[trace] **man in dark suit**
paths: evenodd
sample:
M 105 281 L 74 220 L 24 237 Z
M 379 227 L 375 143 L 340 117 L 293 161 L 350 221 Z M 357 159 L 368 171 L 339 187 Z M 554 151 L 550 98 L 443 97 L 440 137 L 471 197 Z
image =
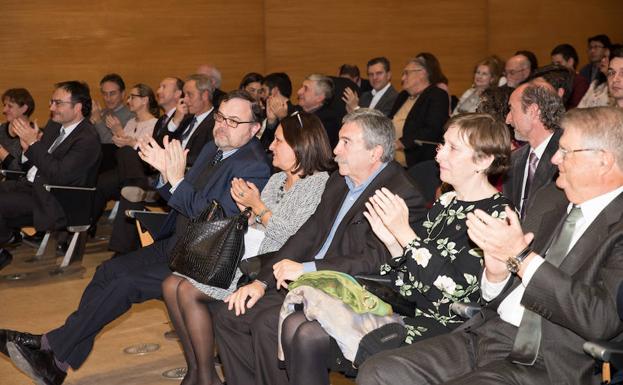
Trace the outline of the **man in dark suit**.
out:
M 381 111 L 384 115 L 389 116 L 398 94 L 391 84 L 391 76 L 390 63 L 388 59 L 384 57 L 378 57 L 369 60 L 367 64 L 368 75 L 372 90 L 363 92 L 359 98 L 353 90 L 348 88 L 344 92 L 342 98 L 346 104 L 347 111 L 351 112 L 359 107 L 369 108 L 373 108 Z
M 623 129 L 623 111 L 608 107 L 577 109 L 568 112 L 561 124 L 564 129 L 559 149 L 552 159 L 560 171 L 556 183 L 563 190 L 570 203 L 565 206 L 555 206 L 528 215 L 538 215 L 543 219 L 535 236 L 522 230 L 517 215 L 508 209 L 509 221 L 499 221 L 479 210 L 468 215 L 468 235 L 485 253 L 485 269 L 481 281 L 482 297 L 488 303 L 481 312 L 468 321 L 457 331 L 402 348 L 378 354 L 366 361 L 360 369 L 357 384 L 365 385 L 406 382 L 413 384 L 455 384 L 462 383 L 485 384 L 599 384 L 600 380 L 594 373 L 594 360 L 582 351 L 584 341 L 596 339 L 611 340 L 620 338 L 623 328 L 616 309 L 617 290 L 623 274 L 623 144 L 620 133 Z
M 526 218 L 535 196 L 538 191 L 548 184 L 553 183 L 557 174 L 557 168 L 551 163 L 551 159 L 558 149 L 558 143 L 561 133 L 559 122 L 564 113 L 564 106 L 560 97 L 552 87 L 540 81 L 539 83 L 529 83 L 519 86 L 511 95 L 509 101 L 510 111 L 505 122 L 513 126 L 516 138 L 529 143 L 514 151 L 511 156 L 511 167 L 503 186 L 503 192 L 512 201 L 514 206 L 520 211 L 522 220 Z M 558 196 L 563 198 L 562 191 Z
M 178 99 L 175 111 L 166 127 L 156 139 L 160 146 L 166 135 L 170 140 L 177 139 L 183 148 L 188 150 L 186 163 L 188 168 L 193 165 L 205 144 L 213 139 L 212 133 L 214 126 L 214 108 L 211 102 L 214 89 L 210 80 L 206 75 L 197 74 L 189 76 L 183 87 L 184 97 Z M 137 153 L 130 148 L 119 150 L 125 159 L 119 159 L 119 163 L 131 168 L 135 171 L 127 172 L 137 176 L 143 174 L 143 178 L 135 178 L 133 182 L 137 181 L 140 183 L 126 183 L 120 190 L 120 196 L 119 212 L 124 213 L 128 209 L 139 210 L 145 209 L 143 202 L 148 194 L 147 180 L 144 176 L 144 166 L 138 157 Z M 141 243 L 135 228 L 134 220 L 121 214 L 116 216 L 109 244 L 109 248 L 117 253 L 126 253 L 138 249 Z M 107 199 L 100 198 L 98 204 L 102 211 Z M 102 192 L 97 195 L 102 196 Z
M 256 280 L 241 288 L 225 300 L 228 304 L 221 303 L 215 304 L 214 315 L 216 337 L 220 356 L 224 364 L 228 384 L 266 384 L 275 385 L 287 383 L 286 373 L 278 368 L 277 355 L 277 330 L 279 310 L 285 295 L 286 281 L 292 281 L 305 272 L 320 270 L 335 270 L 351 274 L 366 273 L 378 273 L 380 265 L 390 258 L 390 254 L 381 241 L 375 236 L 363 215 L 365 204 L 378 188 L 385 187 L 404 198 L 409 208 L 411 222 L 422 220 L 426 203 L 418 189 L 400 166 L 393 161 L 395 135 L 391 121 L 378 111 L 367 109 L 359 109 L 346 117 L 340 133 L 340 141 L 334 151 L 339 168 L 329 179 L 317 210 L 295 235 L 290 238 L 281 249 L 272 255 L 266 255 Z
M 64 227 L 65 221 L 62 209 L 54 197 L 43 188 L 45 184 L 80 186 L 93 186 L 101 154 L 101 149 L 97 133 L 88 119 L 91 109 L 91 98 L 88 86 L 84 83 L 73 81 L 57 83 L 50 103 L 52 121 L 46 126 L 42 137 L 37 126 L 31 127 L 27 120 L 16 119 L 13 126 L 23 150 L 24 169 L 28 171 L 24 180 L 0 182 L 0 247 L 10 239 L 13 230 L 22 226 L 34 226 L 38 231 L 58 230 Z M 0 248 L 0 269 L 9 264 L 13 258 L 8 251 Z
M 0 330 L 0 352 L 6 347 L 14 363 L 37 382 L 57 385 L 63 382 L 68 368 L 78 369 L 90 353 L 96 336 L 103 327 L 123 314 L 135 303 L 161 298 L 161 283 L 171 272 L 168 267 L 170 253 L 179 236 L 183 235 L 188 221 L 202 213 L 214 198 L 223 206 L 226 216 L 240 213 L 230 194 L 230 185 L 232 178 L 237 177 L 252 182 L 262 189 L 270 176 L 270 167 L 260 143 L 254 136 L 259 128 L 260 108 L 246 92 L 234 91 L 222 100 L 214 129 L 214 141 L 206 145 L 192 168 L 185 175 L 185 157 L 179 141 L 165 142 L 165 148 L 160 148 L 154 140 L 140 143 L 142 158 L 161 172 L 159 192 L 166 199 L 171 210 L 155 243 L 130 254 L 107 261 L 99 266 L 92 280 L 83 293 L 78 309 L 68 317 L 64 325 L 47 333 L 43 337 L 4 330 Z
M 161 81 L 157 90 L 156 91 L 156 97 L 159 105 L 164 113 L 158 120 L 154 128 L 153 135 L 154 138 L 161 146 L 164 136 L 169 135 L 168 125 L 176 112 L 179 100 L 184 97 L 183 89 L 184 81 L 176 77 L 167 77 Z

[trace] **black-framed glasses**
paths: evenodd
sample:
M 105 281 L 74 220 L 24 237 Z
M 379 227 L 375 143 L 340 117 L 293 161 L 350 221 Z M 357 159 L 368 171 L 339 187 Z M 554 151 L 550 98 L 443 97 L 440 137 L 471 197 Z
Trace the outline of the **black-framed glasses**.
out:
M 596 151 L 597 152 L 604 152 L 604 150 L 603 149 L 595 148 L 584 148 L 571 150 L 567 150 L 559 146 L 557 151 L 561 153 L 563 160 L 565 159 L 568 154 L 570 154 L 580 152 Z
M 71 101 L 65 101 L 57 99 L 50 99 L 49 104 L 51 106 L 56 105 L 54 106 L 58 106 L 57 107 L 62 105 L 63 104 L 72 104 L 73 106 L 73 102 Z
M 136 98 L 145 97 L 139 94 L 129 94 L 129 98 L 132 99 L 132 98 Z
M 513 69 L 505 70 L 504 73 L 505 76 L 509 76 L 507 75 L 513 76 L 528 69 L 528 67 L 520 69 Z
M 215 121 L 219 123 L 224 122 L 228 126 L 232 128 L 236 128 L 239 124 L 252 123 L 257 123 L 254 121 L 238 121 L 234 119 L 224 116 L 220 111 L 216 111 L 215 114 Z

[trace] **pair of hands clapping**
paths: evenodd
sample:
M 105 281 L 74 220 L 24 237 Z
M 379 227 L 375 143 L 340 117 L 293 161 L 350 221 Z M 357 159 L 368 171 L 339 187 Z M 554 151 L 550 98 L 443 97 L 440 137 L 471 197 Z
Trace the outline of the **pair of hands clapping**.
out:
M 176 186 L 183 178 L 185 173 L 188 150 L 183 148 L 179 140 L 175 140 L 169 141 L 168 135 L 163 138 L 163 148 L 151 137 L 145 137 L 138 140 L 139 152 L 141 159 L 159 171 L 164 181 Z

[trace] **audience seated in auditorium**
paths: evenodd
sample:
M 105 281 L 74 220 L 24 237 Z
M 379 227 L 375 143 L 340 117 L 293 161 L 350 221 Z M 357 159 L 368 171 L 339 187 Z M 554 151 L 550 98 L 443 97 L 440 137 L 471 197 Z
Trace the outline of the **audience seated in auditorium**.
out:
M 341 124 L 342 114 L 330 105 L 335 94 L 334 83 L 331 78 L 320 74 L 310 74 L 303 82 L 301 88 L 297 91 L 298 105 L 305 112 L 313 113 L 320 118 L 328 135 L 331 147 L 334 147 L 338 141 L 338 133 Z
M 552 64 L 561 65 L 572 71 L 574 75 L 573 80 L 572 92 L 568 101 L 565 106 L 568 110 L 577 106 L 588 89 L 590 83 L 585 77 L 576 72 L 579 60 L 578 55 L 574 47 L 569 44 L 560 44 L 551 51 Z
M 609 54 L 608 50 L 612 44 L 609 37 L 604 34 L 600 34 L 587 38 L 587 52 L 589 60 L 588 64 L 581 68 L 580 74 L 589 81 L 589 83 L 593 82 L 601 71 L 600 68 L 602 58 L 608 56 Z
M 391 84 L 391 76 L 390 63 L 388 59 L 384 57 L 379 57 L 370 59 L 367 64 L 367 71 L 372 90 L 368 91 L 361 91 L 361 96 L 359 96 L 354 89 L 346 88 L 342 96 L 342 98 L 346 105 L 347 112 L 351 112 L 359 107 L 372 108 L 377 109 L 387 116 L 389 115 L 394 104 L 398 94 Z
M 469 112 L 475 112 L 479 104 L 483 91 L 491 87 L 497 87 L 499 81 L 502 74 L 502 70 L 499 66 L 499 61 L 492 57 L 488 57 L 476 64 L 474 71 L 473 83 L 471 87 L 463 93 L 459 100 L 457 105 L 452 114 L 453 115 Z
M 551 163 L 551 159 L 558 149 L 558 143 L 561 133 L 559 123 L 564 113 L 563 101 L 550 84 L 541 82 L 523 84 L 513 91 L 509 100 L 510 110 L 506 122 L 514 128 L 516 138 L 528 143 L 513 152 L 511 156 L 511 167 L 503 187 L 503 191 L 520 213 L 520 218 L 525 219 L 535 199 L 536 193 L 545 186 L 553 182 L 557 174 L 557 168 Z
M 484 251 L 485 266 L 481 287 L 485 308 L 455 332 L 423 341 L 410 346 L 380 353 L 367 360 L 360 369 L 357 383 L 361 385 L 384 384 L 448 384 L 452 383 L 481 384 L 599 384 L 592 357 L 584 353 L 582 347 L 587 340 L 620 340 L 623 326 L 617 313 L 616 297 L 621 278 L 623 230 L 623 157 L 622 150 L 623 111 L 610 107 L 570 110 L 560 123 L 564 130 L 559 148 L 552 160 L 560 170 L 556 184 L 563 189 L 570 203 L 546 207 L 543 212 L 528 214 L 539 216 L 540 225 L 535 233 L 524 233 L 516 214 L 508 210 L 509 222 L 500 221 L 481 211 L 468 214 L 468 236 Z
M 422 220 L 425 202 L 418 189 L 400 166 L 392 160 L 395 136 L 391 121 L 378 111 L 370 109 L 360 109 L 346 116 L 340 134 L 340 142 L 334 150 L 339 170 L 330 176 L 316 212 L 308 220 L 276 253 L 263 256 L 261 269 L 255 281 L 238 289 L 235 293 L 225 299 L 226 303 L 216 303 L 212 309 L 215 325 L 216 340 L 229 385 L 254 384 L 287 385 L 286 373 L 279 368 L 277 358 L 277 319 L 286 291 L 277 289 L 287 286 L 286 281 L 293 281 L 305 272 L 320 270 L 334 270 L 352 274 L 377 272 L 380 265 L 387 262 L 390 257 L 389 251 L 375 235 L 363 215 L 364 205 L 377 189 L 385 186 L 405 199 L 411 223 Z
M 314 212 L 319 202 L 329 175 L 327 171 L 334 169 L 331 151 L 326 133 L 320 121 L 315 115 L 304 112 L 298 112 L 291 116 L 283 119 L 277 129 L 274 141 L 270 147 L 273 154 L 273 166 L 280 171 L 272 176 L 261 193 L 252 183 L 239 179 L 234 179 L 231 191 L 232 197 L 240 209 L 251 206 L 253 213 L 251 220 L 256 230 L 263 231 L 264 237 L 259 245 L 258 254 L 276 251 L 287 241 Z M 215 373 L 213 360 L 214 352 L 212 317 L 207 305 L 211 302 L 222 300 L 234 291 L 242 274 L 239 269 L 229 288 L 222 289 L 200 283 L 176 273 L 169 276 L 163 283 L 163 294 L 173 325 L 182 344 L 188 369 L 184 381 L 189 384 L 218 384 L 219 380 Z M 244 246 L 250 248 L 250 243 Z
M 623 109 L 623 47 L 612 48 L 610 55 L 609 66 L 607 74 L 609 91 L 611 96 L 614 100 L 616 106 Z
M 506 62 L 504 69 L 504 73 L 506 80 L 505 86 L 512 88 L 516 88 L 522 83 L 530 76 L 531 70 L 531 63 L 529 58 L 522 54 L 511 56 Z
M 407 208 L 401 197 L 384 188 L 369 199 L 364 214 L 376 235 L 390 251 L 392 259 L 380 267 L 380 273 L 391 278 L 391 288 L 413 304 L 413 313 L 403 314 L 406 331 L 405 345 L 450 332 L 464 321 L 449 310 L 452 302 L 477 302 L 480 297 L 479 280 L 482 273 L 482 251 L 468 239 L 465 214 L 480 209 L 501 220 L 506 218 L 505 208 L 511 204 L 489 181 L 489 177 L 503 174 L 510 165 L 510 135 L 504 124 L 485 114 L 466 114 L 450 120 L 444 136 L 444 145 L 440 146 L 436 157 L 441 169 L 440 179 L 455 188 L 440 197 L 429 211 L 425 222 L 416 224 L 413 228 L 409 225 Z M 342 330 L 364 322 L 353 311 L 351 320 L 343 318 L 339 321 L 344 327 L 335 326 L 333 334 L 322 326 L 324 322 L 331 324 L 329 319 L 307 320 L 307 305 L 312 317 L 321 314 L 317 309 L 326 306 L 307 298 L 304 302 L 305 309 L 288 315 L 282 325 L 281 340 L 290 384 L 328 385 L 327 357 L 331 356 L 331 337 L 346 343 L 346 339 L 335 332 L 352 333 L 352 329 Z M 343 362 L 345 369 L 350 369 L 352 364 L 341 355 L 339 362 Z
M 410 167 L 417 163 L 428 160 L 433 160 L 436 153 L 436 145 L 442 141 L 443 134 L 442 130 L 449 116 L 449 98 L 447 93 L 437 85 L 447 81 L 435 56 L 429 53 L 421 53 L 408 61 L 402 73 L 401 82 L 403 90 L 399 94 L 389 116 L 393 121 L 396 132 L 396 161 L 403 166 Z
M 121 188 L 125 186 L 138 186 L 144 189 L 148 189 L 148 182 L 143 164 L 137 153 L 139 140 L 146 137 L 151 138 L 160 114 L 160 110 L 153 91 L 147 84 L 139 83 L 131 87 L 127 102 L 130 110 L 134 115 L 122 128 L 120 120 L 113 116 L 106 116 L 107 125 L 113 134 L 112 141 L 118 148 L 115 155 L 116 159 L 116 166 L 112 169 L 103 172 L 98 176 L 96 192 L 93 207 L 92 226 L 96 225 L 109 200 L 118 200 Z
M 3 106 L 2 113 L 6 117 L 6 121 L 0 125 L 0 153 L 1 169 L 16 171 L 21 171 L 20 163 L 22 152 L 19 137 L 17 137 L 11 126 L 12 122 L 17 119 L 21 119 L 30 124 L 30 117 L 34 111 L 35 107 L 35 103 L 30 93 L 25 88 L 12 88 L 5 91 L 1 98 Z
M 50 102 L 51 120 L 41 132 L 36 124 L 32 125 L 26 119 L 14 119 L 12 123 L 13 131 L 19 138 L 23 152 L 21 159 L 24 169 L 28 170 L 26 177 L 18 180 L 7 180 L 0 183 L 0 269 L 12 262 L 12 255 L 2 247 L 11 240 L 13 232 L 23 226 L 33 226 L 39 231 L 52 231 L 64 229 L 65 221 L 62 209 L 51 193 L 45 190 L 44 184 L 93 187 L 100 159 L 101 149 L 96 131 L 89 121 L 92 101 L 87 84 L 75 81 L 57 83 Z
M 78 309 L 68 317 L 64 325 L 40 336 L 4 330 L 0 330 L 0 352 L 6 353 L 5 343 L 15 364 L 36 382 L 56 385 L 63 383 L 68 368 L 78 369 L 84 362 L 92 349 L 95 338 L 102 328 L 126 312 L 132 304 L 162 297 L 162 281 L 172 273 L 168 267 L 170 252 L 178 239 L 184 232 L 188 222 L 203 212 L 214 198 L 223 206 L 226 215 L 234 215 L 240 211 L 230 195 L 231 181 L 236 177 L 255 184 L 259 189 L 263 188 L 270 174 L 270 168 L 263 150 L 254 136 L 259 128 L 258 118 L 261 110 L 252 97 L 243 91 L 234 91 L 224 98 L 219 108 L 214 129 L 214 140 L 205 146 L 192 168 L 185 174 L 185 162 L 184 151 L 179 141 L 166 142 L 163 149 L 153 140 L 140 143 L 142 158 L 162 173 L 158 191 L 166 199 L 171 210 L 156 242 L 149 246 L 124 256 L 106 261 L 98 267 L 91 281 L 83 293 Z M 63 95 L 55 96 L 55 101 L 66 102 Z M 167 156 L 176 161 L 170 162 L 161 161 Z

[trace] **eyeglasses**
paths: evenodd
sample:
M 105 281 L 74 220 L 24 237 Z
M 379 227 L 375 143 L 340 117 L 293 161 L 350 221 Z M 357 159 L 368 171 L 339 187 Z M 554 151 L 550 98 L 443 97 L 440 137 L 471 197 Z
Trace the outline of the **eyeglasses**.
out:
M 296 111 L 290 116 L 296 116 L 298 119 L 300 126 L 301 130 L 303 127 L 303 125 L 302 120 L 300 115 L 300 111 L 296 110 L 298 111 Z
M 52 99 L 49 101 L 49 105 L 52 106 L 54 105 L 58 107 L 59 106 L 63 104 L 72 104 L 73 106 L 73 102 L 71 101 L 65 101 L 56 99 Z
M 603 149 L 593 148 L 587 148 L 571 150 L 567 150 L 559 146 L 557 151 L 561 153 L 563 160 L 565 159 L 568 154 L 576 153 L 579 152 L 596 151 L 600 152 L 604 152 L 604 150 Z
M 403 76 L 407 76 L 412 72 L 417 72 L 424 71 L 424 68 L 420 68 L 416 69 L 407 69 L 403 70 L 402 74 Z
M 217 110 L 215 113 L 215 121 L 219 123 L 224 122 L 228 126 L 232 128 L 236 128 L 239 124 L 252 123 L 257 123 L 254 121 L 238 121 L 231 118 L 226 117 L 221 113 Z
M 605 46 L 601 44 L 591 44 L 590 46 L 589 44 L 589 49 L 601 49 L 605 48 Z
M 144 96 L 137 94 L 130 94 L 129 97 L 129 99 L 136 98 L 144 97 Z

